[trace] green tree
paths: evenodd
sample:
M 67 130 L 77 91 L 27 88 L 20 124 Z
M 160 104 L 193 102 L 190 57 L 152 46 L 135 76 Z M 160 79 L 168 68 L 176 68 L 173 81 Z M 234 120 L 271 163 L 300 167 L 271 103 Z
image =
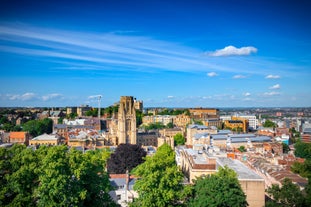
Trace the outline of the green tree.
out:
M 193 123 L 199 125 L 203 125 L 203 122 L 200 120 L 193 120 Z
M 174 124 L 171 122 L 169 122 L 166 126 L 166 128 L 174 128 Z
M 239 147 L 238 150 L 241 152 L 246 152 L 245 145 L 244 147 L 243 145 Z
M 107 159 L 109 156 L 109 152 L 105 150 L 88 151 L 84 154 L 74 149 L 68 150 L 67 146 L 55 146 L 51 147 L 41 146 L 37 151 L 17 144 L 10 148 L 0 148 L 0 206 L 115 206 L 109 196 L 110 184 L 108 174 L 105 170 Z
M 137 127 L 141 125 L 142 124 L 143 114 L 140 110 L 136 110 L 136 125 Z
M 263 127 L 273 128 L 276 128 L 277 126 L 277 124 L 268 119 L 264 122 Z
M 188 206 L 193 207 L 202 207 L 206 206 L 223 207 L 235 207 L 249 206 L 246 200 L 246 196 L 240 186 L 236 173 L 232 170 L 225 166 L 224 168 L 220 168 L 218 172 L 210 176 L 202 177 L 198 178 L 195 182 L 193 192 L 193 196 L 190 200 Z
M 295 146 L 295 151 L 294 153 L 296 157 L 306 158 L 310 159 L 311 157 L 311 143 L 304 143 L 300 141 L 299 141 L 295 143 L 294 148 Z
M 0 155 L 1 159 L 0 164 L 0 206 L 34 206 L 35 202 L 33 196 L 33 192 L 37 184 L 37 177 L 36 171 L 39 166 L 39 161 L 35 155 L 34 151 L 30 149 L 26 149 L 25 145 L 14 144 L 11 148 L 0 148 Z
M 175 154 L 169 145 L 165 144 L 160 147 L 154 155 L 150 157 L 146 157 L 146 161 L 135 168 L 132 173 L 140 178 L 135 182 L 134 189 L 139 193 L 139 198 L 135 200 L 132 204 L 132 206 L 145 206 L 156 207 L 173 206 L 177 206 L 181 204 L 182 197 L 185 195 L 183 185 L 182 186 L 183 175 L 177 166 L 175 162 Z
M 148 130 L 158 129 L 162 129 L 166 127 L 165 125 L 159 122 L 155 122 L 157 123 L 150 123 L 149 125 L 145 126 L 145 129 Z
M 300 176 L 308 178 L 311 178 L 311 159 L 307 159 L 303 162 L 305 163 L 294 162 L 292 166 L 291 164 L 291 171 L 295 173 L 298 173 Z
M 273 200 L 266 203 L 266 206 L 280 206 L 284 207 L 291 206 L 302 207 L 307 206 L 305 198 L 303 194 L 297 185 L 293 184 L 291 180 L 287 178 L 285 178 L 282 183 L 282 187 L 276 184 L 274 184 L 266 190 L 267 194 L 273 198 Z
M 28 131 L 30 134 L 31 135 L 35 137 L 45 133 L 49 134 L 52 133 L 53 123 L 52 119 L 46 118 L 42 120 L 31 120 L 27 122 L 23 125 L 23 131 Z
M 180 145 L 184 145 L 185 144 L 185 140 L 184 136 L 180 133 L 177 133 L 174 137 L 174 142 L 175 146 Z
M 289 146 L 285 143 L 282 142 L 282 145 L 283 153 L 286 153 L 287 154 L 290 150 Z

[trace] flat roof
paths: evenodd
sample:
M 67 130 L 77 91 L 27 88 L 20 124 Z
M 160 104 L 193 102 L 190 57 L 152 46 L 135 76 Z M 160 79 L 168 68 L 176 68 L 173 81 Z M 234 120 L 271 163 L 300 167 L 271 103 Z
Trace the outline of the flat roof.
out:
M 54 134 L 50 135 L 46 134 L 41 134 L 43 135 L 40 135 L 36 137 L 35 137 L 32 139 L 30 140 L 42 140 L 40 141 L 49 140 L 56 140 L 59 138 L 55 136 L 58 136 Z
M 206 158 L 200 154 L 199 155 L 198 150 L 189 149 L 185 149 L 186 153 L 191 156 L 196 159 L 193 159 L 196 165 L 197 164 L 208 164 L 208 162 Z
M 222 157 L 217 157 L 216 159 L 217 165 L 218 163 L 217 167 L 221 166 L 222 167 L 226 166 L 227 165 L 228 167 L 236 172 L 239 180 L 264 180 L 263 178 L 253 171 L 245 166 L 242 162 L 238 160 L 234 160 L 230 158 Z

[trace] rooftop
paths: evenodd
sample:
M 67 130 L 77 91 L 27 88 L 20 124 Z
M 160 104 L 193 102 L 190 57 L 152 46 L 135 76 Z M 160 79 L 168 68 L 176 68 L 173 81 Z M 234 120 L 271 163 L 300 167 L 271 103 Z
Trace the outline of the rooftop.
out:
M 217 157 L 217 165 L 223 167 L 227 165 L 228 167 L 236 172 L 239 180 L 263 180 L 263 178 L 261 177 L 253 171 L 246 167 L 243 163 L 238 160 L 234 160 L 230 158 L 222 157 Z
M 55 134 L 50 135 L 46 134 L 41 134 L 43 135 L 40 135 L 36 137 L 35 137 L 31 140 L 39 140 L 37 141 L 42 140 L 40 141 L 47 140 L 57 140 L 59 137 Z

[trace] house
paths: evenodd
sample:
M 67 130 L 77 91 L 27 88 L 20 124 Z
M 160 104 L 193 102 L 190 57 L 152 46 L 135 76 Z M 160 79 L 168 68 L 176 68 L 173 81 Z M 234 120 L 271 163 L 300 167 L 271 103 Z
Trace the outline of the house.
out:
M 10 132 L 9 138 L 9 142 L 12 143 L 14 143 L 25 144 L 27 147 L 29 143 L 29 138 L 30 136 L 28 132 Z
M 115 202 L 123 207 L 127 207 L 129 202 L 133 202 L 134 198 L 138 198 L 138 193 L 135 191 L 133 189 L 136 179 L 135 177 L 131 176 L 128 173 L 124 174 L 110 174 L 110 182 L 113 188 L 114 189 L 108 193 Z

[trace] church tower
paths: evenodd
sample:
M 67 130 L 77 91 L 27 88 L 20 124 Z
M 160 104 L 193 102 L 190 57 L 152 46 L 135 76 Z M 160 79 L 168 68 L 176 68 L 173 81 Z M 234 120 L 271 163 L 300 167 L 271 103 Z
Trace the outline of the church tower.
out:
M 136 144 L 136 111 L 134 105 L 134 100 L 132 96 L 121 96 L 119 108 L 118 113 L 118 144 L 127 143 L 132 144 Z

